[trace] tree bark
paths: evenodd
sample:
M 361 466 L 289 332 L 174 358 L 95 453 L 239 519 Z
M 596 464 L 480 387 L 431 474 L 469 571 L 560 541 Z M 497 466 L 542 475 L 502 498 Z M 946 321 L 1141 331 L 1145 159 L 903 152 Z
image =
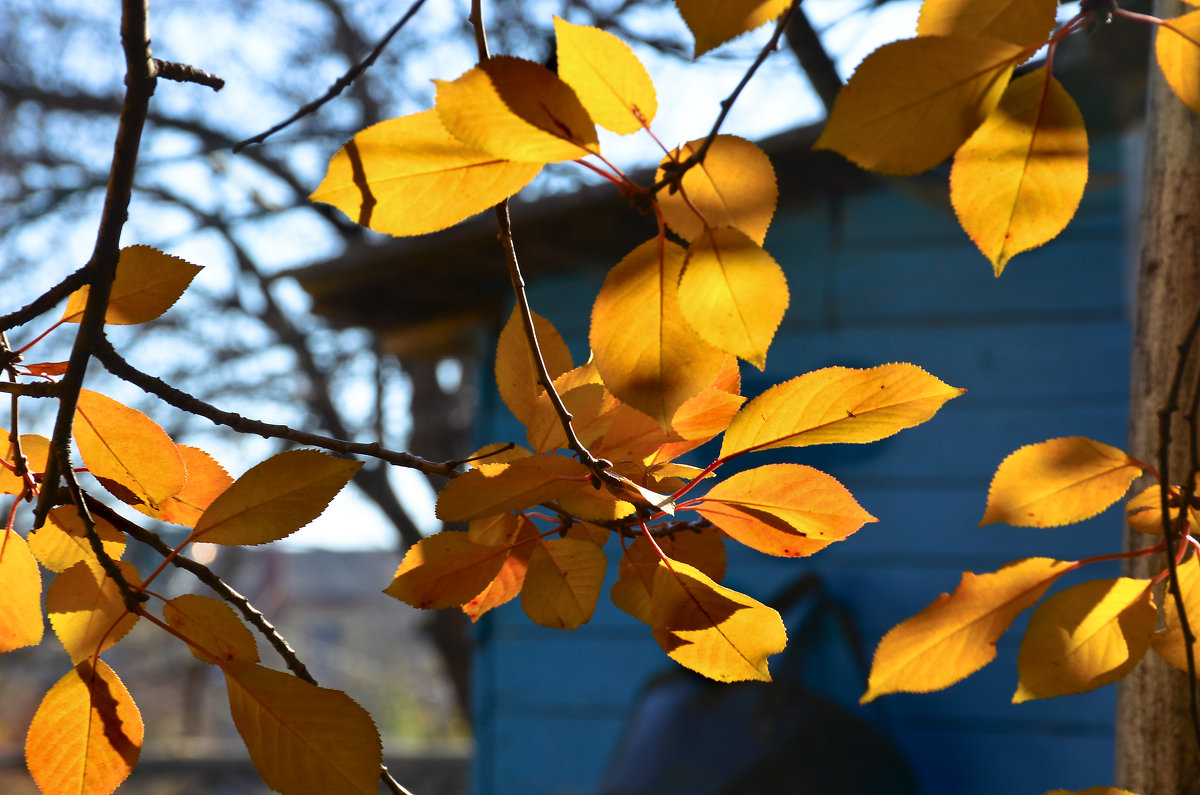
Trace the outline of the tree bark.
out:
M 1131 379 L 1130 453 L 1144 461 L 1156 463 L 1159 449 L 1159 412 L 1166 404 L 1171 378 L 1177 365 L 1178 347 L 1200 303 L 1200 119 L 1183 105 L 1166 84 L 1156 65 L 1151 65 L 1141 226 L 1141 250 L 1137 285 Z M 1117 785 L 1140 795 L 1200 795 L 1200 758 L 1188 708 L 1188 677 L 1151 653 L 1118 689 L 1116 772 Z M 1169 461 L 1171 481 L 1180 484 L 1187 470 L 1187 433 L 1181 422 L 1174 423 Z M 1128 560 L 1125 574 L 1136 577 L 1152 577 L 1165 563 L 1161 556 Z M 1155 10 L 1160 18 L 1177 16 L 1188 8 L 1175 0 L 1157 0 Z M 1159 539 L 1127 531 L 1126 546 L 1131 549 L 1147 546 Z M 1190 397 L 1186 385 L 1183 400 Z

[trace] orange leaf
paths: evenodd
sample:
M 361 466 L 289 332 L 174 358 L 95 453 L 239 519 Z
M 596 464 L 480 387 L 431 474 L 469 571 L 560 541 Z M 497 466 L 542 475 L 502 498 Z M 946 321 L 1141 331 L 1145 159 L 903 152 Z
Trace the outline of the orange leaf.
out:
M 978 575 L 964 571 L 960 584 L 952 595 L 943 594 L 921 612 L 892 628 L 881 640 L 874 657 L 867 691 L 860 701 L 865 704 L 881 695 L 897 692 L 930 692 L 943 689 L 965 678 L 993 660 L 996 654 L 995 643 L 1020 612 L 1034 604 L 1052 583 L 1076 564 L 1044 558 L 1027 558 L 1007 565 L 997 572 Z
M 700 338 L 684 318 L 678 298 L 678 284 L 684 263 L 685 249 L 672 242 L 655 238 L 640 245 L 609 272 L 593 306 L 590 338 L 594 362 L 607 387 L 617 398 L 650 416 L 666 429 L 679 406 L 713 382 L 723 365 L 727 356 Z
M 788 305 L 788 286 L 783 272 L 773 258 L 748 236 L 736 229 L 727 227 L 706 230 L 688 249 L 686 263 L 678 288 L 678 301 L 685 318 L 700 337 L 715 347 L 744 359 L 761 370 L 765 365 L 767 351 Z
M 221 666 L 225 674 L 232 718 L 263 781 L 271 788 L 286 793 L 358 793 L 374 795 L 378 792 L 382 749 L 379 734 L 369 714 L 345 693 L 312 685 L 294 676 L 247 662 L 231 662 Z
M 880 48 L 864 59 L 837 98 L 832 112 L 814 149 L 833 149 L 868 170 L 898 175 L 913 174 L 932 168 L 948 158 L 986 118 L 999 101 L 1014 66 L 1026 55 L 1020 46 L 1003 41 L 955 36 L 937 36 L 895 41 Z
M 176 302 L 202 268 L 146 245 L 136 245 L 121 250 L 105 316 L 105 323 L 115 325 L 128 325 L 144 323 L 160 316 Z M 63 321 L 77 323 L 81 321 L 91 287 L 85 285 L 71 295 L 64 313 Z
M 446 484 L 436 500 L 436 516 L 444 522 L 466 521 L 512 510 L 521 510 L 553 499 L 585 486 L 591 488 L 587 480 L 589 472 L 585 466 L 574 459 L 556 455 L 537 455 L 509 463 L 484 464 L 463 474 Z
M 1088 142 L 1081 113 L 1063 87 L 1042 68 L 1013 80 L 994 111 L 957 152 L 951 174 L 951 200 L 963 228 L 991 262 L 998 277 L 1011 257 L 1049 241 L 1065 228 L 1077 210 L 1088 178 Z
M 220 664 L 231 662 L 259 662 L 259 657 L 253 633 L 238 617 L 231 606 L 218 600 L 195 594 L 184 594 L 165 603 L 163 610 L 163 615 L 168 624 L 191 642 L 188 647 L 192 654 L 202 662 Z
M 49 440 L 43 436 L 31 434 L 22 434 L 20 438 L 21 453 L 25 456 L 28 471 L 35 474 L 44 473 L 49 452 Z M 0 494 L 10 494 L 19 495 L 24 492 L 25 482 L 6 467 L 0 465 Z M 0 435 L 6 442 L 5 461 L 15 465 L 15 451 L 8 439 L 8 432 L 0 428 Z
M 541 164 L 509 162 L 460 141 L 447 132 L 434 109 L 377 123 L 359 132 L 331 158 L 327 174 L 309 200 L 334 205 L 352 220 L 375 230 L 396 236 L 417 235 L 441 230 L 485 210 L 519 191 L 539 173 Z
M 443 125 L 456 138 L 468 145 L 506 160 L 539 163 L 577 159 L 599 151 L 594 123 L 572 89 L 555 74 L 539 64 L 509 56 L 497 56 L 469 71 L 453 82 L 435 81 L 437 88 L 436 110 Z
M 63 572 L 80 562 L 87 562 L 95 569 L 99 569 L 99 562 L 86 536 L 86 530 L 76 508 L 70 504 L 51 509 L 44 525 L 31 533 L 28 540 L 30 548 L 42 566 L 52 571 Z M 124 534 L 104 518 L 92 515 L 92 518 L 104 549 L 112 559 L 120 559 L 126 547 Z
M 968 0 L 926 0 L 922 3 L 917 28 L 919 36 L 942 36 L 949 35 L 998 39 L 1025 47 L 1043 44 L 1054 28 L 1058 0 L 997 0 L 985 4 Z
M 129 492 L 126 502 L 140 501 L 155 509 L 182 489 L 186 480 L 186 467 L 174 443 L 164 431 L 144 414 L 91 390 L 81 390 L 75 416 L 74 435 L 81 457 L 92 474 L 108 487 L 111 482 Z
M 1152 635 L 1152 646 L 1155 652 L 1170 664 L 1184 672 L 1188 671 L 1186 646 L 1176 602 L 1172 594 L 1169 590 L 1164 597 L 1164 628 Z M 1185 609 L 1189 620 L 1189 628 L 1195 633 L 1196 616 L 1200 616 L 1200 566 L 1194 553 L 1177 567 L 1177 572 Z M 1200 662 L 1200 643 L 1193 643 L 1193 659 Z
M 467 533 L 456 531 L 445 531 L 423 539 L 409 549 L 397 570 L 393 581 L 383 592 L 414 607 L 429 609 L 441 609 L 465 604 L 481 593 L 495 578 L 508 557 L 508 547 L 477 544 L 470 539 Z
M 1035 527 L 1054 527 L 1085 520 L 1100 513 L 1122 497 L 1142 471 L 1140 464 L 1119 449 L 1082 437 L 1065 437 L 1022 447 L 1010 455 L 1000 464 L 991 483 L 986 510 L 980 526 L 1001 521 L 1014 526 Z
M 19 365 L 26 373 L 37 376 L 51 376 L 64 375 L 68 367 L 68 362 L 64 361 L 62 362 L 48 362 L 25 364 Z
M 521 602 L 524 612 L 534 623 L 551 628 L 571 630 L 590 620 L 595 609 L 607 566 L 607 559 L 601 548 L 589 541 L 573 538 L 551 538 L 535 542 L 530 556 L 521 594 Z
M 128 612 L 116 582 L 85 563 L 78 563 L 57 576 L 46 592 L 46 610 L 52 627 L 75 664 L 97 655 L 123 638 L 138 620 L 138 616 Z M 127 562 L 117 562 L 126 580 L 135 588 L 140 587 L 141 579 L 135 568 Z
M 11 529 L 3 529 L 0 533 L 0 582 L 3 586 L 0 590 L 0 653 L 39 644 L 45 631 L 41 603 L 42 587 L 40 571 L 26 541 Z
M 130 773 L 140 754 L 144 733 L 141 716 L 128 691 L 112 669 L 102 660 L 84 660 L 53 686 L 43 699 L 31 723 L 25 746 L 27 766 L 43 793 L 76 793 L 80 795 L 105 795 L 114 791 Z
M 786 631 L 779 613 L 745 595 L 716 584 L 698 569 L 678 561 L 668 564 L 660 561 L 656 570 L 652 594 L 651 623 L 653 636 L 668 655 L 682 665 L 717 681 L 770 680 L 767 658 L 783 650 L 786 645 Z
M 1200 11 L 1195 11 L 1166 21 L 1158 27 L 1155 42 L 1157 60 L 1168 84 L 1183 103 L 1195 113 L 1200 113 Z
M 834 478 L 811 467 L 794 464 L 774 464 L 740 472 L 716 485 L 703 497 L 695 510 L 736 540 L 766 554 L 795 557 L 806 556 L 857 531 L 866 523 L 877 520 L 860 507 L 848 490 Z
M 531 541 L 539 535 L 536 526 L 527 518 L 509 513 L 470 522 L 469 537 L 476 543 L 487 543 L 491 541 L 510 547 L 499 571 L 491 582 L 481 591 L 461 607 L 463 611 L 474 623 L 483 614 L 510 601 L 517 596 L 523 586 L 533 544 L 520 542 Z
M 515 307 L 498 338 L 495 371 L 497 385 L 502 399 L 516 418 L 524 424 L 530 424 L 538 397 L 546 391 L 538 382 L 538 376 L 519 312 Z M 562 337 L 549 321 L 534 312 L 533 317 L 535 332 L 543 359 L 551 378 L 555 379 L 573 368 L 572 356 Z
M 193 527 L 214 499 L 227 490 L 233 481 L 225 469 L 208 454 L 200 449 L 185 445 L 178 445 L 177 449 L 187 468 L 187 479 L 182 489 L 162 504 L 157 512 L 144 505 L 133 505 L 135 509 L 162 521 Z
M 1036 609 L 1032 615 L 1018 654 L 1019 685 L 1012 699 L 1014 704 L 1040 698 L 1086 692 L 1119 680 L 1133 670 L 1149 648 L 1156 621 L 1156 611 L 1151 598 L 1151 580 L 1119 578 L 1088 581 L 1054 594 Z
M 361 467 L 361 462 L 342 459 L 316 450 L 292 450 L 277 454 L 247 471 L 210 504 L 196 524 L 190 540 L 227 545 L 253 545 L 266 543 L 283 538 L 309 523 L 321 513 Z
M 697 57 L 723 43 L 779 17 L 788 8 L 789 0 L 723 0 L 716 2 L 709 0 L 676 0 L 676 4 L 682 17 L 695 38 L 694 55 Z
M 664 220 L 675 232 L 688 241 L 696 240 L 708 229 L 734 227 L 761 246 L 777 205 L 778 191 L 774 169 L 769 158 L 757 145 L 736 136 L 720 135 L 714 141 L 703 161 L 684 173 L 679 191 L 660 193 L 657 198 Z M 684 161 L 699 149 L 704 139 L 688 142 L 663 158 L 655 178 L 662 181 L 671 166 Z
M 866 369 L 831 367 L 811 372 L 770 388 L 744 406 L 728 427 L 721 449 L 721 458 L 753 450 L 832 443 L 869 443 L 886 437 L 929 420 L 946 401 L 963 394 L 965 390 L 951 387 L 915 365 L 900 362 Z
M 654 86 L 645 68 L 629 46 L 612 34 L 593 27 L 573 24 L 554 16 L 557 47 L 557 73 L 575 92 L 592 119 L 608 129 L 621 134 L 637 132 L 652 121 L 657 111 L 657 100 Z
M 644 623 L 651 624 L 651 594 L 657 569 L 660 559 L 658 553 L 644 537 L 637 537 L 626 549 L 618 568 L 618 578 L 611 590 L 611 599 L 616 606 Z M 682 562 L 694 567 L 716 582 L 722 581 L 726 567 L 726 550 L 721 533 L 714 529 L 706 529 L 698 532 L 686 531 L 655 539 L 659 546 L 673 561 Z

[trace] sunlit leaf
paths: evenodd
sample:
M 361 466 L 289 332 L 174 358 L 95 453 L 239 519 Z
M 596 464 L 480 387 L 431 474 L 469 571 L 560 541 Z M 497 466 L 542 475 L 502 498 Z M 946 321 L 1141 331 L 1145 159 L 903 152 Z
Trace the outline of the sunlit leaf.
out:
M 155 510 L 181 490 L 186 480 L 186 467 L 174 443 L 162 429 L 145 415 L 96 392 L 81 389 L 75 416 L 74 435 L 81 457 L 91 473 L 103 482 L 109 481 L 128 491 L 128 502 L 142 501 Z
M 176 302 L 202 268 L 146 245 L 135 245 L 121 250 L 105 316 L 105 324 L 128 325 L 144 323 L 160 316 Z M 85 285 L 70 296 L 63 318 L 65 322 L 79 323 L 82 318 L 91 287 Z
M 859 506 L 847 489 L 834 478 L 811 467 L 794 464 L 773 464 L 738 473 L 715 485 L 701 500 L 695 510 L 736 540 L 766 554 L 795 557 L 808 555 L 857 531 L 866 523 L 878 521 Z
M 1081 113 L 1060 83 L 1044 67 L 1013 80 L 994 111 L 957 152 L 951 174 L 951 202 L 964 229 L 992 264 L 998 277 L 1012 256 L 1050 241 L 1066 227 L 1078 208 L 1088 176 L 1088 142 Z
M 86 536 L 86 528 L 74 505 L 63 505 L 50 510 L 45 524 L 31 533 L 28 539 L 30 548 L 42 566 L 52 571 L 63 572 L 80 562 L 87 562 L 95 568 L 99 568 L 99 562 L 91 545 Z M 109 522 L 101 517 L 93 515 L 92 519 L 103 548 L 112 559 L 120 559 L 125 549 L 126 543 L 124 534 Z
M 724 682 L 748 680 L 770 681 L 768 658 L 786 647 L 786 631 L 779 613 L 745 595 L 717 584 L 698 569 L 678 561 L 667 563 L 659 561 L 655 574 L 651 602 L 652 635 L 667 654 L 678 663 L 707 677 Z
M 49 439 L 43 436 L 32 434 L 22 434 L 19 440 L 22 454 L 25 456 L 27 469 L 31 473 L 39 474 L 44 472 L 49 452 Z M 25 481 L 5 466 L 0 465 L 0 494 L 8 494 L 21 495 L 25 489 Z M 15 465 L 15 451 L 9 439 L 9 432 L 0 428 L 0 439 L 6 452 L 3 460 Z
M 831 367 L 811 372 L 772 387 L 745 405 L 731 423 L 722 443 L 721 457 L 753 450 L 832 443 L 869 443 L 886 437 L 929 420 L 946 401 L 963 394 L 965 390 L 949 386 L 915 365 L 900 362 L 866 369 Z
M 1000 464 L 991 483 L 986 511 L 979 525 L 1002 522 L 1015 526 L 1052 527 L 1082 521 L 1100 513 L 1124 496 L 1132 483 L 1142 472 L 1140 464 L 1119 449 L 1082 437 L 1065 437 L 1022 447 L 1010 455 Z
M 1200 113 L 1200 11 L 1193 11 L 1165 22 L 1157 28 L 1155 43 L 1157 60 L 1168 84 L 1184 104 L 1196 113 Z
M 685 267 L 678 288 L 678 301 L 685 318 L 698 335 L 713 346 L 746 360 L 761 370 L 765 365 L 767 351 L 786 310 L 789 298 L 787 282 L 782 270 L 772 257 L 748 236 L 736 229 L 725 227 L 706 230 L 688 248 Z
M 114 791 L 130 773 L 140 754 L 144 732 L 141 716 L 128 691 L 112 669 L 102 660 L 84 660 L 56 683 L 44 697 L 31 723 L 25 745 L 26 761 L 31 774 L 43 793 L 75 793 L 79 795 L 105 795 Z
M 1177 606 L 1172 592 L 1168 590 L 1164 596 L 1164 628 L 1152 635 L 1152 646 L 1155 652 L 1170 664 L 1182 671 L 1188 671 L 1186 645 Z M 1200 629 L 1200 566 L 1196 555 L 1192 554 L 1177 567 L 1177 574 L 1190 629 L 1194 634 Z M 1200 665 L 1200 643 L 1193 643 L 1193 659 L 1196 665 Z
M 519 312 L 515 307 L 498 338 L 495 370 L 497 385 L 502 398 L 514 416 L 524 424 L 529 425 L 538 395 L 546 391 L 539 385 L 537 372 Z M 534 312 L 533 317 L 535 332 L 542 357 L 551 378 L 555 379 L 573 368 L 572 356 L 562 337 L 550 322 Z
M 499 513 L 527 508 L 548 501 L 582 487 L 592 488 L 587 481 L 590 470 L 574 459 L 556 455 L 539 455 L 504 464 L 484 464 L 463 474 L 446 484 L 438 496 L 435 515 L 444 522 L 467 521 Z
M 231 606 L 219 600 L 195 594 L 184 594 L 166 602 L 163 608 L 163 616 L 169 625 L 190 641 L 188 648 L 196 658 L 206 663 L 257 662 L 259 657 L 253 634 L 236 614 Z
M 395 574 L 393 581 L 383 592 L 416 608 L 439 609 L 464 605 L 482 592 L 495 578 L 508 557 L 508 547 L 477 544 L 470 539 L 467 533 L 456 531 L 445 531 L 422 539 L 409 549 Z
M 594 611 L 607 567 L 607 559 L 601 548 L 589 541 L 570 538 L 551 538 L 537 541 L 530 556 L 521 595 L 521 602 L 524 612 L 534 623 L 551 628 L 571 630 L 590 620 Z
M 1135 667 L 1149 648 L 1156 621 L 1156 611 L 1151 599 L 1150 580 L 1119 578 L 1108 580 L 1090 580 L 1052 595 L 1032 613 L 1018 656 L 1019 683 L 1012 702 L 1018 703 L 1033 699 L 1086 692 L 1122 679 Z
M 943 594 L 918 614 L 893 627 L 881 640 L 874 657 L 867 690 L 861 700 L 865 704 L 882 695 L 897 692 L 929 692 L 943 689 L 965 678 L 993 660 L 996 654 L 995 642 L 1008 628 L 1018 614 L 1036 602 L 1053 582 L 1076 564 L 1045 558 L 1029 558 L 1009 564 L 996 572 L 979 575 L 964 571 L 960 584 L 953 594 Z
M 80 562 L 58 575 L 46 591 L 46 610 L 52 627 L 74 663 L 91 658 L 113 645 L 126 635 L 138 619 L 137 615 L 128 612 L 117 583 L 98 569 Z M 141 580 L 136 569 L 128 562 L 118 562 L 121 572 L 132 587 L 140 587 Z
M 32 375 L 43 376 L 56 376 L 63 375 L 67 370 L 68 366 L 68 362 L 65 361 L 61 362 L 48 362 L 21 364 L 20 367 L 26 372 Z
M 557 46 L 557 73 L 575 92 L 593 120 L 608 129 L 621 134 L 637 132 L 652 121 L 657 111 L 657 99 L 654 86 L 645 68 L 629 46 L 612 34 L 593 27 L 572 24 L 556 16 L 554 20 Z
M 637 510 L 633 502 L 621 499 L 608 488 L 596 489 L 590 488 L 581 488 L 559 497 L 555 501 L 559 508 L 576 518 L 594 521 L 608 521 L 628 517 Z
M 923 37 L 889 43 L 867 56 L 839 94 L 824 130 L 813 148 L 835 150 L 864 168 L 890 174 L 915 174 L 937 165 L 952 155 L 998 104 L 1012 70 L 1023 55 L 1022 47 L 1008 42 L 958 36 Z
M 507 542 L 512 545 L 507 551 L 500 568 L 491 582 L 462 606 L 463 612 L 474 622 L 486 612 L 510 601 L 519 594 L 523 586 L 534 546 L 532 542 L 539 534 L 535 525 L 523 516 L 519 519 L 511 514 L 505 514 L 514 518 Z M 476 523 L 472 521 L 472 530 Z
M 283 793 L 356 793 L 378 795 L 382 748 L 378 731 L 368 713 L 345 693 L 312 685 L 294 676 L 247 662 L 231 662 L 221 666 L 225 674 L 232 718 L 245 744 L 255 768 L 268 786 Z
M 594 362 L 608 389 L 624 402 L 651 416 L 665 429 L 680 406 L 711 383 L 725 362 L 726 355 L 701 339 L 685 319 L 678 298 L 678 284 L 684 264 L 685 249 L 672 242 L 656 238 L 639 245 L 610 271 L 593 305 L 590 338 Z
M 0 533 L 0 592 L 0 653 L 39 644 L 43 636 L 44 624 L 41 602 L 42 588 L 41 577 L 37 563 L 24 539 L 12 530 L 5 528 Z
M 555 74 L 539 64 L 509 56 L 498 56 L 490 59 L 451 82 L 437 81 L 436 111 L 449 133 L 467 145 L 507 160 L 538 163 L 577 159 L 599 151 L 594 123 L 572 89 Z
M 176 494 L 162 503 L 157 512 L 142 504 L 134 505 L 135 509 L 166 522 L 194 527 L 208 506 L 233 483 L 233 479 L 219 463 L 203 450 L 185 445 L 178 445 L 177 449 L 186 466 L 187 478 L 183 488 Z
M 1130 528 L 1138 532 L 1153 535 L 1163 535 L 1160 486 L 1155 485 L 1146 488 L 1126 503 L 1126 520 Z M 1168 509 L 1172 525 L 1178 520 L 1181 489 L 1177 486 L 1172 486 L 1168 492 Z M 1200 510 L 1193 506 L 1188 513 L 1189 533 L 1196 533 L 1200 528 Z
M 736 136 L 720 135 L 714 140 L 703 161 L 687 170 L 681 180 L 681 191 L 661 191 L 657 198 L 665 221 L 679 235 L 690 242 L 699 238 L 706 229 L 734 227 L 761 246 L 775 210 L 778 196 L 775 172 L 769 158 L 757 145 Z M 686 144 L 666 156 L 660 164 L 655 180 L 663 180 L 667 168 L 692 156 L 704 142 L 700 139 Z
M 675 0 L 681 15 L 691 31 L 695 40 L 695 56 L 699 56 L 723 43 L 779 17 L 788 8 L 789 0 L 723 0 L 716 2 L 709 0 Z
M 317 450 L 292 450 L 280 453 L 251 468 L 211 502 L 197 523 L 191 537 L 195 541 L 227 545 L 252 545 L 266 543 L 286 537 L 318 517 L 363 464 L 359 462 L 341 459 Z
M 464 143 L 446 132 L 435 109 L 378 123 L 360 131 L 332 157 L 326 176 L 309 199 L 335 206 L 352 220 L 383 233 L 399 236 L 423 234 L 440 230 L 483 211 L 519 191 L 539 173 L 541 164 L 510 162 Z
M 966 0 L 926 0 L 922 3 L 917 28 L 919 36 L 937 36 L 950 35 L 999 39 L 1025 47 L 1039 45 L 1045 41 L 1054 28 L 1058 0 L 999 0 L 983 3 Z

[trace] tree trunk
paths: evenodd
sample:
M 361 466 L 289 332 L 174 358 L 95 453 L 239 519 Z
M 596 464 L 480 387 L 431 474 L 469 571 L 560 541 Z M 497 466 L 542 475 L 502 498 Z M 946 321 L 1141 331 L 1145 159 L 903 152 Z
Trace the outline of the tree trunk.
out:
M 1156 65 L 1151 65 L 1141 228 L 1141 248 L 1136 299 L 1131 384 L 1130 453 L 1147 462 L 1157 462 L 1159 443 L 1158 413 L 1164 406 L 1178 355 L 1177 348 L 1200 302 L 1200 119 L 1185 107 L 1169 89 Z M 1200 795 L 1200 759 L 1189 713 L 1187 676 L 1168 665 L 1151 653 L 1118 690 L 1116 784 L 1139 795 Z M 1186 431 L 1180 422 L 1172 430 L 1173 445 L 1169 456 L 1171 481 L 1181 483 L 1187 468 Z M 1126 574 L 1136 577 L 1151 577 L 1164 565 L 1161 555 L 1127 561 Z M 1174 17 L 1189 9 L 1174 0 L 1157 0 L 1155 11 L 1159 17 Z M 1131 549 L 1154 543 L 1157 539 L 1128 531 L 1125 544 Z

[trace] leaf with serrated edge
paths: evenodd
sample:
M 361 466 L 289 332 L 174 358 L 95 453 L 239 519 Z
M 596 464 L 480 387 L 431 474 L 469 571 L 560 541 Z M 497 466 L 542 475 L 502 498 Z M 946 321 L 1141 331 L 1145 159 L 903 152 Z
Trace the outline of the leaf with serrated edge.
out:
M 498 338 L 495 372 L 498 389 L 502 399 L 516 418 L 527 426 L 534 412 L 538 396 L 546 391 L 538 384 L 538 375 L 519 311 L 515 307 Z M 549 321 L 533 312 L 534 329 L 542 357 L 551 378 L 555 379 L 573 368 L 572 356 L 562 337 Z
M 657 98 L 653 83 L 645 68 L 629 46 L 612 34 L 594 27 L 573 24 L 554 16 L 557 51 L 557 74 L 573 89 L 591 117 L 599 124 L 622 135 L 637 132 L 652 121 L 657 111 Z
M 1182 671 L 1188 671 L 1186 647 L 1176 602 L 1172 593 L 1168 591 L 1164 598 L 1164 628 L 1152 636 L 1152 649 L 1170 664 Z M 1197 631 L 1195 616 L 1200 616 L 1200 566 L 1194 553 L 1176 568 L 1185 608 L 1192 631 Z M 1193 659 L 1200 665 L 1200 643 L 1193 643 Z
M 463 611 L 474 623 L 483 614 L 510 601 L 518 595 L 523 587 L 529 563 L 534 547 L 532 540 L 539 535 L 537 528 L 530 520 L 522 516 L 510 525 L 516 529 L 510 531 L 508 540 L 512 545 L 507 551 L 503 563 L 493 579 L 477 594 L 461 606 Z
M 49 452 L 49 440 L 43 436 L 23 433 L 20 437 L 21 452 L 25 457 L 29 472 L 39 474 L 44 472 Z M 25 480 L 16 476 L 15 472 L 0 464 L 0 494 L 21 495 L 25 488 Z M 9 439 L 8 430 L 0 429 L 0 438 L 5 439 L 5 461 L 15 465 L 15 452 Z
M 218 664 L 237 661 L 242 662 L 259 662 L 259 656 L 253 634 L 236 614 L 231 606 L 219 600 L 195 594 L 184 594 L 166 602 L 163 608 L 163 615 L 168 624 L 187 639 L 189 651 L 201 662 Z
M 1126 503 L 1126 520 L 1130 528 L 1140 533 L 1151 535 L 1163 535 L 1160 485 L 1153 485 L 1145 489 Z M 1168 491 L 1168 510 L 1172 525 L 1178 520 L 1181 488 L 1173 485 Z M 1193 506 L 1188 513 L 1188 533 L 1196 533 L 1200 528 L 1200 510 Z
M 291 675 L 246 662 L 223 663 L 233 721 L 242 737 L 254 766 L 268 787 L 286 793 L 358 793 L 374 795 L 378 792 L 382 749 L 379 734 L 369 714 L 343 692 L 319 687 Z
M 1155 39 L 1156 57 L 1167 83 L 1183 103 L 1194 112 L 1200 114 L 1200 11 L 1194 11 L 1166 21 L 1158 27 Z
M 39 644 L 45 631 L 41 602 L 42 588 L 41 577 L 37 563 L 25 540 L 12 530 L 5 528 L 0 533 L 0 589 L 0 653 Z
M 834 478 L 811 467 L 794 464 L 774 464 L 740 472 L 717 484 L 704 495 L 695 510 L 736 540 L 766 554 L 794 557 L 809 555 L 859 530 L 865 523 L 878 521 L 858 505 L 848 490 Z
M 467 533 L 456 531 L 444 531 L 422 539 L 409 549 L 395 574 L 393 581 L 383 592 L 416 608 L 439 609 L 463 605 L 484 590 L 497 575 L 508 556 L 508 547 L 477 544 L 470 539 Z
M 1156 620 L 1156 611 L 1151 598 L 1150 580 L 1119 578 L 1088 581 L 1054 594 L 1038 607 L 1031 616 L 1018 655 L 1019 684 L 1012 701 L 1018 703 L 1034 699 L 1087 692 L 1122 679 L 1138 664 L 1150 646 Z
M 701 236 L 706 228 L 734 227 L 761 246 L 777 205 L 778 191 L 774 169 L 769 158 L 757 145 L 736 136 L 722 135 L 716 138 L 702 161 L 685 172 L 681 181 L 681 190 L 674 192 L 662 191 L 657 198 L 665 222 L 685 240 L 692 241 Z M 665 157 L 659 165 L 655 180 L 662 180 L 670 164 L 685 161 L 702 146 L 702 139 L 685 144 Z
M 86 529 L 76 507 L 71 504 L 52 508 L 44 525 L 31 533 L 28 540 L 30 548 L 42 566 L 52 571 L 61 572 L 80 562 L 87 562 L 95 568 L 99 568 L 100 564 L 86 535 Z M 125 535 L 109 522 L 101 517 L 93 515 L 92 519 L 103 548 L 112 559 L 120 559 L 126 547 Z
M 991 483 L 986 509 L 980 525 L 1002 522 L 1015 526 L 1034 527 L 1053 527 L 1082 521 L 1098 514 L 1122 498 L 1142 471 L 1140 464 L 1119 449 L 1084 437 L 1065 437 L 1025 446 L 1010 454 L 999 466 Z
M 146 245 L 135 245 L 121 250 L 105 315 L 105 323 L 112 325 L 130 325 L 144 323 L 159 317 L 175 303 L 202 268 Z M 63 317 L 64 322 L 78 323 L 82 318 L 90 290 L 86 285 L 70 295 Z
M 716 2 L 709 0 L 675 0 L 680 14 L 691 31 L 695 40 L 694 56 L 699 56 L 723 43 L 741 35 L 779 17 L 788 8 L 789 0 L 723 0 Z
M 897 41 L 883 46 L 866 58 L 838 95 L 823 132 L 813 149 L 833 149 L 867 170 L 898 175 L 915 174 L 936 166 L 952 155 L 997 105 L 1014 67 L 1025 55 L 1021 46 L 998 40 L 950 36 L 935 36 Z
M 482 464 L 449 482 L 439 494 L 436 505 L 436 516 L 444 522 L 467 521 L 513 510 L 521 510 L 558 497 L 583 487 L 591 488 L 588 478 L 589 470 L 576 460 L 559 455 L 538 455 L 504 464 Z
M 860 701 L 865 704 L 881 695 L 897 692 L 930 692 L 943 689 L 969 676 L 993 660 L 996 654 L 995 642 L 1007 629 L 1018 614 L 1036 602 L 1053 582 L 1076 564 L 1045 558 L 1027 558 L 1007 565 L 996 572 L 979 575 L 964 571 L 960 584 L 953 594 L 943 594 L 918 614 L 893 627 L 881 640 L 874 656 L 867 690 Z
M 191 535 L 191 540 L 226 545 L 252 545 L 266 543 L 286 537 L 318 517 L 363 464 L 343 459 L 315 450 L 293 450 L 279 453 L 247 471 L 213 501 L 204 512 Z
M 590 620 L 595 609 L 607 566 L 607 559 L 603 551 L 591 541 L 568 538 L 551 538 L 536 542 L 530 557 L 521 593 L 521 602 L 524 612 L 534 623 L 551 628 L 573 630 Z
M 128 633 L 139 617 L 128 612 L 117 584 L 98 569 L 82 561 L 58 575 L 46 591 L 46 611 L 51 625 L 75 665 L 85 659 L 94 657 L 116 643 Z M 127 562 L 117 562 L 126 580 L 135 588 L 141 586 L 141 580 L 135 568 Z
M 25 746 L 26 761 L 31 774 L 44 793 L 76 793 L 90 795 L 113 792 L 129 774 L 139 758 L 145 731 L 139 711 L 121 680 L 103 660 L 84 660 L 56 683 L 44 697 L 30 725 Z
M 233 479 L 220 464 L 207 453 L 199 449 L 185 445 L 177 445 L 177 449 L 187 468 L 187 480 L 180 491 L 162 503 L 157 511 L 151 510 L 148 506 L 140 504 L 132 506 L 137 510 L 165 522 L 194 527 L 210 504 L 233 484 Z
M 737 453 L 783 447 L 835 443 L 869 443 L 930 420 L 946 401 L 963 394 L 965 390 L 949 386 L 915 365 L 900 362 L 867 369 L 831 367 L 805 374 L 770 388 L 744 406 L 734 418 L 725 434 L 721 451 L 722 459 Z
M 1045 41 L 1054 28 L 1058 0 L 996 0 L 982 4 L 971 0 L 926 0 L 922 3 L 917 28 L 918 36 L 954 35 L 972 37 L 998 39 L 1026 47 L 1038 45 Z

